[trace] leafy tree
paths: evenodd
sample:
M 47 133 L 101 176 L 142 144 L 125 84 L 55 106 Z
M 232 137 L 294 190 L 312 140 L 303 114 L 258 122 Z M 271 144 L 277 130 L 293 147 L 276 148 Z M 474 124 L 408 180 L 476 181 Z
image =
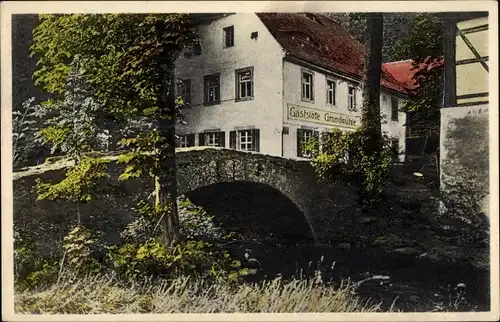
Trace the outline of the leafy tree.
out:
M 369 14 L 360 14 L 356 16 L 349 14 L 342 16 L 350 21 L 356 21 L 356 26 L 364 29 L 360 33 L 365 41 L 365 70 L 363 80 L 363 93 L 362 124 L 360 129 L 351 133 L 344 133 L 337 131 L 322 133 L 321 138 L 316 138 L 305 144 L 304 150 L 310 153 L 312 157 L 311 161 L 321 179 L 335 180 L 334 169 L 341 163 L 347 162 L 347 166 L 341 172 L 348 175 L 350 179 L 357 179 L 362 183 L 359 192 L 361 205 L 365 208 L 373 207 L 380 199 L 380 194 L 387 174 L 391 166 L 394 154 L 390 147 L 388 137 L 382 133 L 380 107 L 380 85 L 382 58 L 383 18 L 382 13 L 371 13 Z
M 175 99 L 175 86 L 174 63 L 181 50 L 196 41 L 195 26 L 193 19 L 186 15 L 176 14 L 74 14 L 72 15 L 41 15 L 39 24 L 34 31 L 34 43 L 31 49 L 38 59 L 38 69 L 35 73 L 36 83 L 46 91 L 57 96 L 55 100 L 44 102 L 48 108 L 56 108 L 64 98 L 66 80 L 71 70 L 70 64 L 73 58 L 78 56 L 83 66 L 82 73 L 87 83 L 92 89 L 93 96 L 100 105 L 103 112 L 119 120 L 150 118 L 154 121 L 154 128 L 134 138 L 125 138 L 122 143 L 130 148 L 130 152 L 120 160 L 128 164 L 122 178 L 136 177 L 145 171 L 155 179 L 156 211 L 159 218 L 164 243 L 170 247 L 179 241 L 178 219 L 176 199 L 177 193 L 175 150 L 175 123 L 184 102 Z
M 95 191 L 97 180 L 103 177 L 107 177 L 107 160 L 85 157 L 85 153 L 94 150 L 98 145 L 97 141 L 98 135 L 97 119 L 100 106 L 92 97 L 87 84 L 85 83 L 81 74 L 82 69 L 79 61 L 76 57 L 70 64 L 71 70 L 67 78 L 66 89 L 60 100 L 46 102 L 38 107 L 38 115 L 43 121 L 43 127 L 38 132 L 45 142 L 51 146 L 52 152 L 58 151 L 70 157 L 75 162 L 75 167 L 68 170 L 65 179 L 55 184 L 41 182 L 38 178 L 37 183 L 38 200 L 49 199 L 47 200 L 64 199 L 75 203 L 77 211 L 77 221 L 80 226 L 80 203 L 84 203 L 92 199 L 99 192 Z
M 45 139 L 46 143 L 50 144 L 52 153 L 58 151 L 70 157 L 79 164 L 84 152 L 95 150 L 99 147 L 98 141 L 99 133 L 103 130 L 99 126 L 100 111 L 103 107 L 92 96 L 92 90 L 84 80 L 82 73 L 83 70 L 78 56 L 70 63 L 71 71 L 67 78 L 66 89 L 60 100 L 50 100 L 41 105 L 38 110 L 38 117 L 43 120 L 43 128 L 39 130 L 39 134 Z
M 382 59 L 382 54 L 383 18 L 381 13 L 372 13 L 368 15 L 366 27 L 368 31 L 365 48 L 365 68 L 363 80 L 363 103 L 361 120 L 363 130 L 367 139 L 368 139 L 366 148 L 367 155 L 380 151 L 381 137 L 382 132 L 381 127 L 380 102 L 380 83 Z
M 35 98 L 31 98 L 22 103 L 22 110 L 13 110 L 12 115 L 12 124 L 13 128 L 12 135 L 13 142 L 12 146 L 13 150 L 13 166 L 16 168 L 28 163 L 29 158 L 33 152 L 42 146 L 43 139 L 39 134 L 38 129 L 39 125 L 38 120 L 40 116 L 40 106 L 35 104 L 34 105 Z
M 413 28 L 413 19 L 419 13 L 409 12 L 393 12 L 389 13 L 383 13 L 384 24 L 383 29 L 382 54 L 383 62 L 394 61 L 399 59 L 394 52 L 394 49 L 401 39 L 405 38 Z M 366 42 L 367 32 L 366 25 L 367 13 L 357 12 L 352 12 L 348 13 L 326 13 L 326 15 L 334 19 L 338 22 L 355 38 L 363 44 Z
M 439 128 L 439 109 L 442 104 L 442 73 L 443 67 L 442 62 L 443 48 L 442 25 L 438 17 L 427 13 L 423 13 L 416 16 L 413 23 L 414 27 L 410 32 L 407 37 L 402 38 L 394 50 L 394 55 L 399 59 L 412 59 L 413 71 L 413 77 L 415 88 L 409 92 L 408 98 L 403 106 L 403 110 L 408 113 L 408 125 L 412 127 L 412 131 L 423 133 L 432 133 L 436 136 Z
M 361 117 L 361 130 L 362 134 L 359 143 L 362 157 L 361 161 L 362 177 L 365 184 L 362 194 L 362 201 L 369 201 L 376 198 L 380 184 L 374 186 L 367 184 L 375 172 L 378 173 L 382 160 L 383 141 L 381 125 L 380 102 L 380 85 L 382 58 L 383 18 L 382 13 L 369 13 L 366 18 L 366 26 L 367 32 L 365 48 L 365 68 L 363 80 L 363 103 Z
M 37 130 L 40 126 L 37 111 L 38 101 L 41 99 L 47 99 L 41 91 L 35 87 L 32 81 L 32 76 L 36 63 L 35 59 L 29 58 L 29 48 L 32 42 L 32 31 L 36 23 L 36 15 L 26 14 L 12 16 L 12 108 L 13 130 L 13 164 L 15 168 L 26 166 L 34 165 L 42 161 L 49 153 L 48 148 L 41 143 L 40 137 L 37 136 Z

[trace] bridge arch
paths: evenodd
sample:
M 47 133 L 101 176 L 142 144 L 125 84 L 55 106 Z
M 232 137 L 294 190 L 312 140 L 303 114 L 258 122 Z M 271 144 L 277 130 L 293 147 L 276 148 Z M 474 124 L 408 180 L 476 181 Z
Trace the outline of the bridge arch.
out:
M 264 240 L 281 243 L 314 243 L 315 239 L 310 223 L 294 202 L 277 190 L 267 184 L 245 181 L 234 181 L 232 182 L 222 182 L 198 188 L 185 194 L 188 199 L 198 206 L 202 206 L 220 225 L 233 232 L 238 232 L 240 236 L 247 240 Z
M 307 162 L 287 159 L 278 157 L 219 148 L 199 147 L 197 148 L 177 149 L 178 194 L 192 195 L 203 190 L 209 190 L 212 195 L 219 188 L 224 185 L 233 187 L 260 188 L 270 193 L 274 191 L 283 196 L 282 200 L 283 204 L 292 203 L 307 221 L 313 240 L 318 240 L 312 220 L 314 205 L 317 195 L 317 189 L 316 178 L 313 170 Z

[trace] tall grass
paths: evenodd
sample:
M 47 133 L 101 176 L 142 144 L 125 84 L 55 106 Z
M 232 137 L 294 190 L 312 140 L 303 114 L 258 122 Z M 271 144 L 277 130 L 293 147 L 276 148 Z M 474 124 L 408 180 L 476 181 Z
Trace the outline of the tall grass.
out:
M 15 311 L 20 314 L 85 314 L 178 313 L 255 313 L 259 312 L 276 313 L 313 312 L 375 312 L 380 310 L 379 305 L 374 305 L 360 299 L 356 294 L 353 284 L 346 284 L 336 287 L 320 283 L 316 279 L 284 281 L 279 278 L 255 284 L 233 284 L 225 282 L 210 282 L 182 277 L 171 280 L 146 280 L 142 283 L 138 283 L 126 285 L 109 276 L 94 276 L 75 280 L 67 279 L 42 289 L 17 292 L 15 298 Z

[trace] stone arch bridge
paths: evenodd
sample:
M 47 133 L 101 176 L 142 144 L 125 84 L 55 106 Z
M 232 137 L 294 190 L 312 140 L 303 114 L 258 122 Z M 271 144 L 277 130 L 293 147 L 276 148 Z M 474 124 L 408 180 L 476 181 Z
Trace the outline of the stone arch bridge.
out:
M 256 153 L 209 147 L 178 149 L 178 191 L 189 196 L 191 200 L 208 208 L 213 208 L 215 212 L 223 212 L 228 209 L 222 209 L 216 205 L 211 206 L 210 201 L 204 202 L 203 195 L 210 200 L 218 199 L 227 206 L 231 201 L 237 204 L 236 210 L 232 222 L 245 221 L 246 228 L 263 222 L 258 228 L 269 233 L 293 238 L 302 237 L 316 242 L 327 239 L 329 234 L 326 228 L 332 224 L 332 218 L 342 212 L 352 211 L 356 194 L 352 188 L 346 186 L 335 189 L 319 183 L 314 170 L 308 161 L 272 156 Z M 227 195 L 227 199 L 220 196 Z
M 322 242 L 330 240 L 340 231 L 345 231 L 340 219 L 352 216 L 356 202 L 356 194 L 354 188 L 349 185 L 341 186 L 327 186 L 319 183 L 310 162 L 219 148 L 196 147 L 177 149 L 178 193 L 187 195 L 195 204 L 203 206 L 208 212 L 225 218 L 224 222 L 229 226 L 252 230 L 285 238 L 300 238 L 308 242 Z M 64 169 L 68 167 L 67 161 L 60 160 L 53 163 L 19 170 L 14 173 L 14 223 L 19 229 L 36 230 L 40 233 L 47 228 L 49 234 L 59 231 L 57 235 L 64 236 L 63 228 L 74 221 L 72 204 L 61 201 L 36 201 L 36 197 L 32 190 L 35 178 L 39 177 L 43 180 L 59 180 L 63 178 Z M 152 190 L 151 180 L 141 179 L 119 182 L 118 176 L 123 168 L 112 161 L 110 168 L 111 177 L 107 182 L 106 194 L 84 205 L 84 222 L 98 225 L 107 237 L 118 237 L 119 227 L 124 225 L 131 217 L 131 210 L 138 199 L 147 196 Z M 112 155 L 111 160 L 118 158 Z

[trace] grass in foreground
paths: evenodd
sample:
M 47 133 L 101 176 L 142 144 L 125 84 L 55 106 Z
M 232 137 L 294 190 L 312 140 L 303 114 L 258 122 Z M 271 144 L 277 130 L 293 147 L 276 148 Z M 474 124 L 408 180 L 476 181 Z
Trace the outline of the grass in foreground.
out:
M 233 285 L 222 282 L 210 284 L 204 281 L 196 281 L 183 277 L 172 280 L 154 281 L 148 280 L 143 283 L 125 287 L 109 276 L 86 277 L 74 282 L 65 281 L 40 290 L 30 290 L 16 293 L 15 300 L 16 314 L 113 314 L 150 313 L 154 314 L 169 313 L 253 313 L 261 312 L 274 313 L 317 312 L 376 312 L 380 310 L 379 305 L 372 305 L 356 296 L 352 285 L 344 285 L 337 288 L 312 281 L 297 280 L 291 281 L 274 280 L 257 284 L 247 284 Z

